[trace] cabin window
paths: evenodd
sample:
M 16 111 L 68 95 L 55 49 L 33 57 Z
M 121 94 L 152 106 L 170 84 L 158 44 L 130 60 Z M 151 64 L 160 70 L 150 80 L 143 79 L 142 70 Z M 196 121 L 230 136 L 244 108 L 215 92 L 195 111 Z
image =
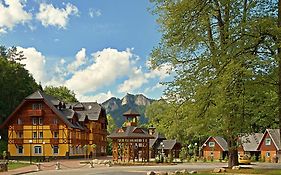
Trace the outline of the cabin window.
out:
M 266 157 L 270 157 L 270 152 L 266 152 Z
M 58 154 L 59 152 L 59 148 L 56 144 L 54 147 L 53 145 L 53 152 L 54 154 Z
M 42 149 L 41 146 L 34 146 L 34 153 L 37 154 L 41 154 L 42 153 Z
M 58 132 L 54 132 L 54 138 L 58 138 L 59 133 Z
M 22 122 L 21 118 L 18 118 L 17 120 L 17 124 L 20 125 L 22 124 Z
M 36 103 L 32 104 L 32 109 L 35 110 L 41 110 L 42 108 L 42 104 L 40 103 Z
M 18 132 L 17 136 L 19 137 L 17 138 L 23 138 L 23 132 Z
M 267 146 L 271 145 L 271 138 L 266 138 L 265 141 L 265 145 L 267 145 Z
M 23 146 L 19 146 L 17 147 L 18 149 L 18 154 L 23 154 Z
M 33 132 L 32 136 L 35 140 L 37 137 L 37 132 Z
M 43 132 L 39 132 L 39 138 L 42 139 L 43 137 Z
M 209 147 L 215 147 L 215 142 L 209 142 Z

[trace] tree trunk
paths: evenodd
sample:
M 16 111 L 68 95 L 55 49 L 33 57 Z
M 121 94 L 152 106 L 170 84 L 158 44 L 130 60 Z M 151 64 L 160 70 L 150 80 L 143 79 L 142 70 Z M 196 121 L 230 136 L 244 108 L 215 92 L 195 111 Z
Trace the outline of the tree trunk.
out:
M 280 145 L 281 143 L 281 49 L 279 45 L 280 45 L 280 40 L 281 40 L 278 36 L 277 40 L 278 50 L 278 70 L 279 68 L 278 73 L 278 106 L 279 116 L 278 114 L 279 122 L 279 127 L 280 137 L 279 141 L 280 139 Z M 281 27 L 281 0 L 279 0 L 278 3 L 278 18 L 277 25 L 280 29 Z M 278 160 L 280 161 L 281 156 L 279 152 L 278 153 Z
M 238 158 L 238 151 L 236 145 L 235 146 L 235 141 L 229 140 L 228 141 L 228 151 L 229 149 L 228 154 L 229 154 L 228 157 L 229 155 L 228 163 L 228 167 L 231 168 L 234 166 L 235 166 L 239 165 Z

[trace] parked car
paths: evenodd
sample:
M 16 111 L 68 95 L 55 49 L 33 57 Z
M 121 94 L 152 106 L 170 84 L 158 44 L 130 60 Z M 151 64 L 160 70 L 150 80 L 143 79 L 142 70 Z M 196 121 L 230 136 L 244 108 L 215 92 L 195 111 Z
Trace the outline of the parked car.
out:
M 245 156 L 239 156 L 239 159 L 238 160 L 239 164 L 251 164 L 251 157 L 247 155 L 243 155 Z

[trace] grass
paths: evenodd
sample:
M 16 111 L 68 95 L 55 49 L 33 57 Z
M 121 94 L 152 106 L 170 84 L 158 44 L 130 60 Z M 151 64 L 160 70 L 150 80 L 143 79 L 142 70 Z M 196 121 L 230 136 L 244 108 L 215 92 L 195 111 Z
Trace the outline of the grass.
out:
M 31 165 L 27 163 L 13 162 L 9 162 L 8 165 L 8 170 L 16 169 L 19 168 Z

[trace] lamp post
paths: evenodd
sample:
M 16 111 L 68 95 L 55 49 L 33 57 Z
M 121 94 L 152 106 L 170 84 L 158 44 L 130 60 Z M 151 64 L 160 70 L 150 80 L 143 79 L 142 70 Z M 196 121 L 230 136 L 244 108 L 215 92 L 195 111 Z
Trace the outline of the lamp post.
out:
M 45 161 L 45 141 L 43 141 L 43 161 Z
M 29 139 L 30 149 L 30 164 L 32 164 L 32 142 L 34 141 L 30 140 Z
M 161 158 L 161 162 L 165 161 L 164 160 L 164 143 L 162 142 L 160 143 L 161 149 L 161 156 L 162 154 Z

